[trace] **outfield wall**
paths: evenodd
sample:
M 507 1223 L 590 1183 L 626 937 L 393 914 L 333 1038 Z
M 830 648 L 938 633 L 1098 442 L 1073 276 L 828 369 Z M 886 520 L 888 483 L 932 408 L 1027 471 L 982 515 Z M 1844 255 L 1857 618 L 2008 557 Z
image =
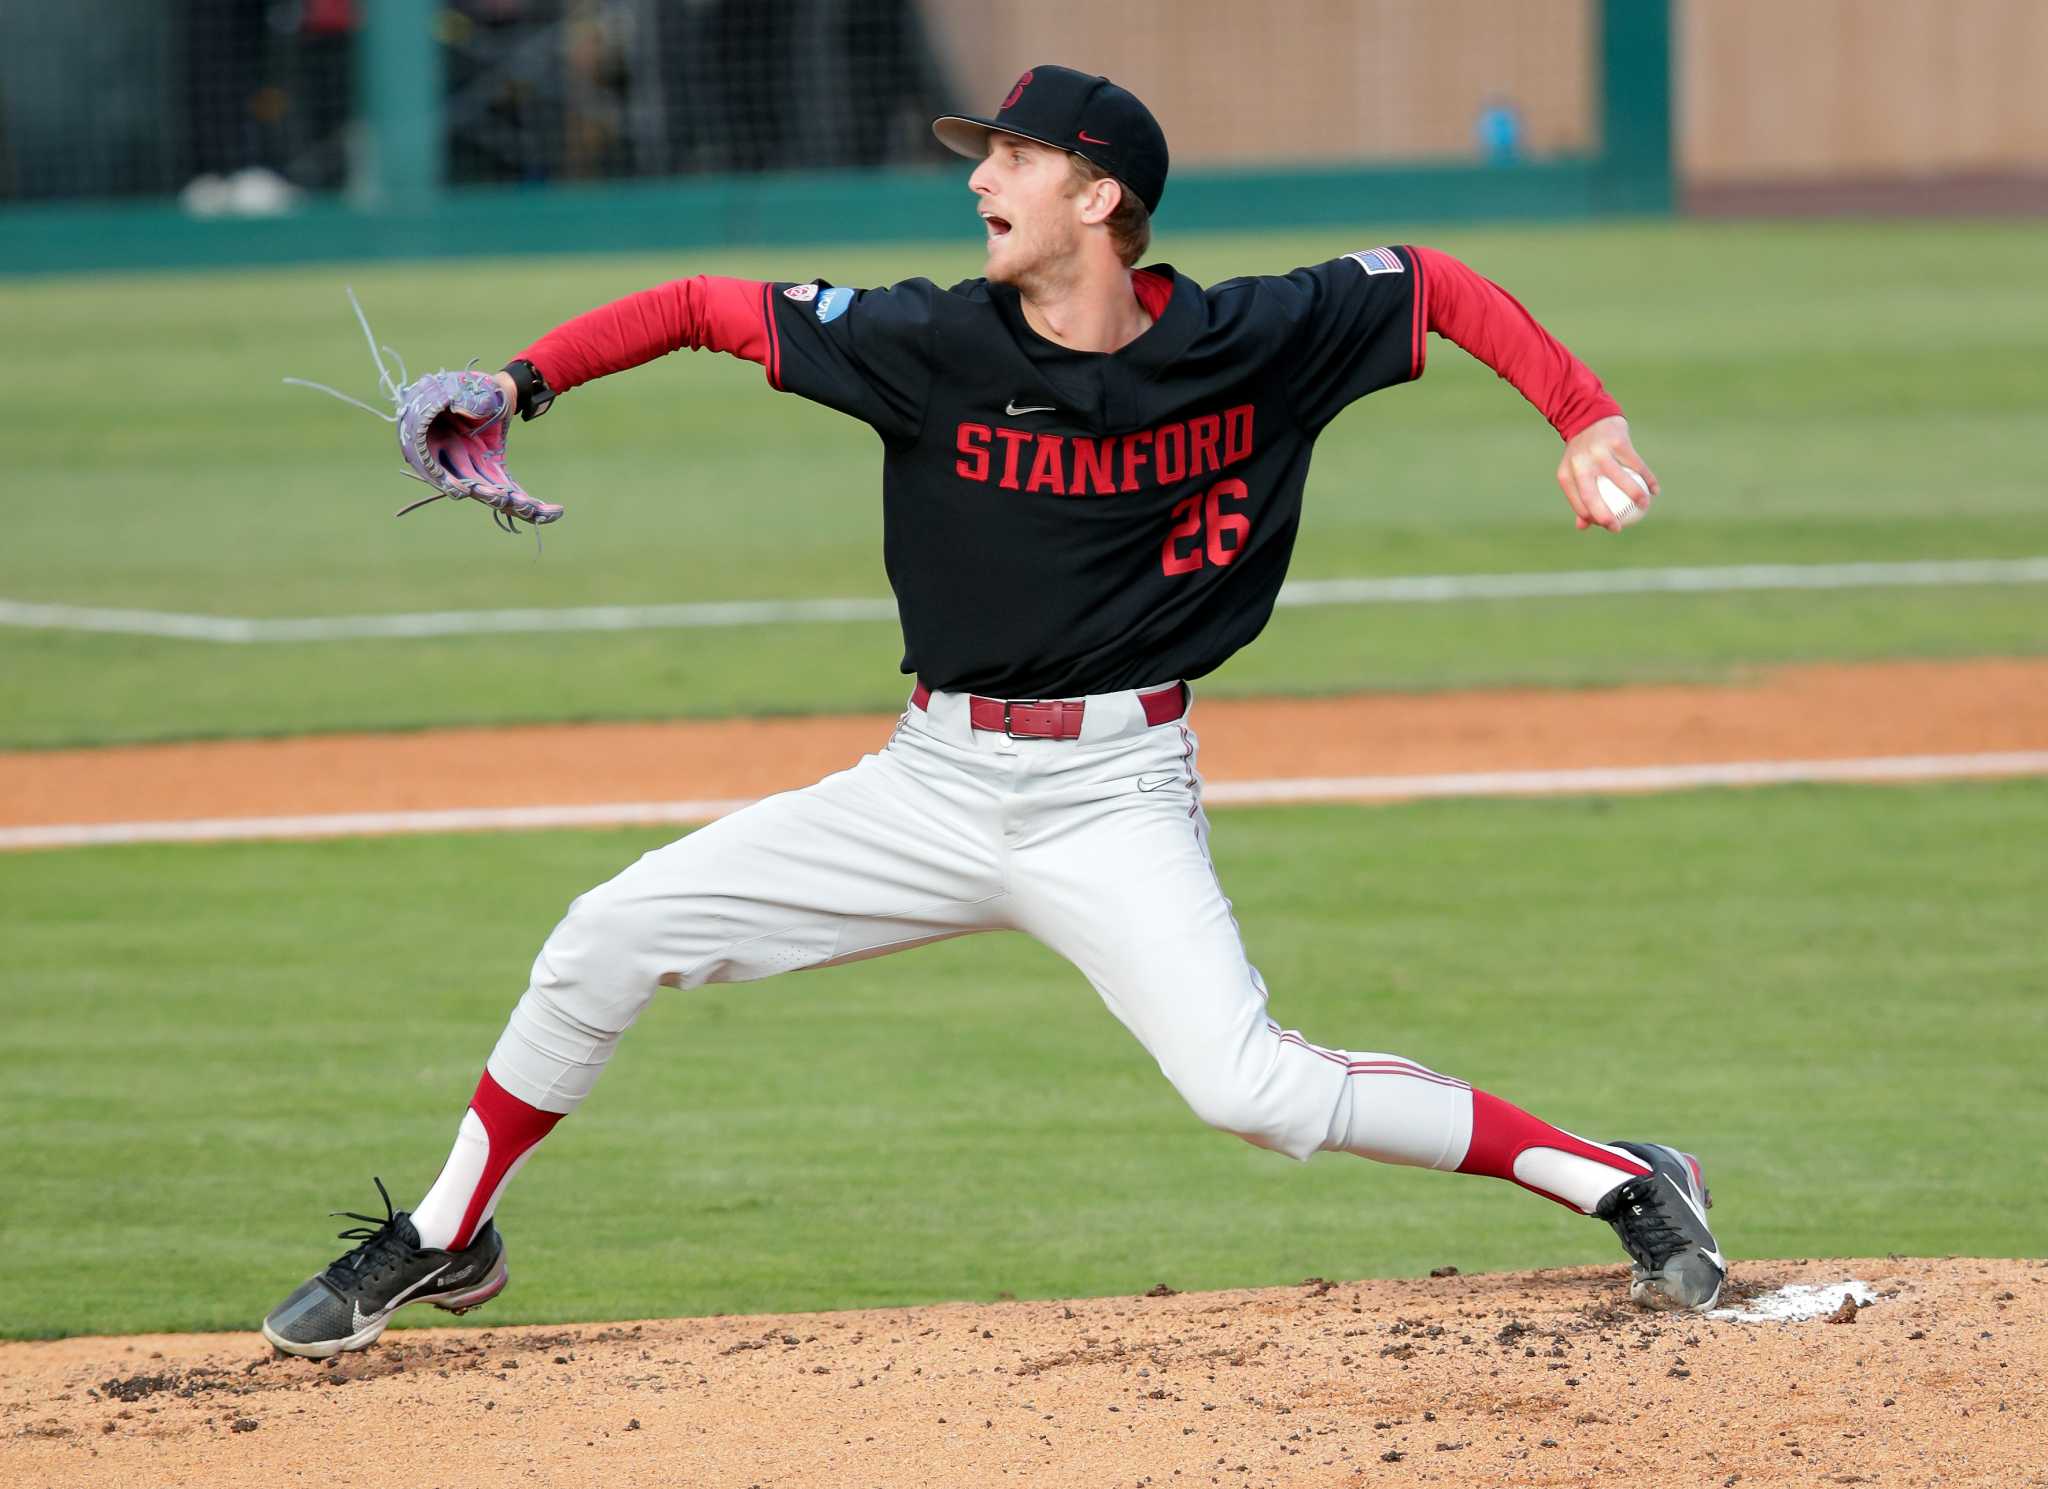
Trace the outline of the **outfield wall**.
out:
M 429 19 L 421 0 L 372 0 L 363 43 L 370 87 L 361 129 L 376 172 L 363 188 L 269 217 L 195 217 L 167 203 L 33 203 L 0 211 L 0 274 L 602 250 L 663 250 L 779 243 L 852 242 L 953 237 L 963 229 L 964 173 L 957 167 L 642 179 L 583 186 L 446 187 L 419 142 L 438 137 L 440 99 L 424 69 L 378 63 L 407 49 L 406 38 Z M 1669 0 L 1594 0 L 1590 65 L 1599 76 L 1600 150 L 1528 160 L 1401 163 L 1311 162 L 1243 169 L 1224 164 L 1177 169 L 1159 225 L 1176 232 L 1387 221 L 1524 218 L 1667 212 L 1672 206 Z
M 2030 0 L 1680 0 L 1677 22 L 1679 170 L 1689 186 L 1712 187 L 1734 182 L 2000 174 L 2048 176 L 2048 110 L 2040 101 L 2041 77 L 2048 68 L 2048 4 Z
M 990 5 L 987 0 L 923 0 L 935 41 L 960 91 L 982 111 L 999 99 L 1022 67 L 1051 60 L 1108 75 L 1132 88 L 1166 121 L 1176 163 L 1202 164 L 1472 159 L 1480 152 L 1475 125 L 1490 103 L 1510 103 L 1521 121 L 1521 151 L 1536 158 L 1587 154 L 1598 144 L 1598 4 L 1591 0 L 1428 0 L 1275 0 L 1251 7 L 1231 0 L 1140 0 L 1106 7 L 1092 0 L 1036 0 L 1029 6 Z
M 1868 189 L 1841 210 L 2007 212 L 2048 206 L 2048 114 L 2033 104 L 2032 81 L 2048 61 L 2048 4 L 2021 0 L 1534 0 L 1508 7 L 1482 0 L 1276 0 L 1255 10 L 1217 0 L 1141 0 L 1104 10 L 1078 0 L 1041 0 L 1029 10 L 968 0 L 924 0 L 934 34 L 963 94 L 989 101 L 1046 36 L 1062 57 L 1131 81 L 1170 123 L 1177 164 L 1162 231 L 1668 212 L 1683 180 L 1696 210 L 1810 211 L 1844 180 Z M 361 155 L 368 172 L 348 196 L 317 197 L 277 216 L 197 218 L 164 200 L 31 202 L 0 208 L 0 274 L 588 250 L 681 250 L 744 244 L 949 237 L 962 227 L 958 168 L 667 176 L 575 184 L 449 187 L 443 182 L 441 80 L 417 34 L 434 16 L 431 0 L 363 0 Z M 1521 123 L 1512 149 L 1480 162 L 1477 121 L 1488 106 L 1509 108 Z M 1939 196 L 1926 182 L 1969 172 L 1975 194 Z
M 936 38 L 953 74 L 970 98 L 994 99 L 1056 37 L 1058 58 L 1126 81 L 1171 121 L 1176 160 L 1192 163 L 1469 157 L 1475 150 L 1475 121 L 1489 101 L 1509 100 L 1523 123 L 1523 149 L 1533 157 L 1596 152 L 1600 145 L 1597 0 L 1273 0 L 1251 7 L 1229 0 L 1139 0 L 1107 8 L 1084 0 L 1037 0 L 1027 9 L 971 0 L 924 0 Z M 1673 0 L 1677 171 L 1688 186 L 1809 178 L 2048 172 L 2048 110 L 2038 104 L 2039 79 L 2048 67 L 2048 5 L 2039 0 Z

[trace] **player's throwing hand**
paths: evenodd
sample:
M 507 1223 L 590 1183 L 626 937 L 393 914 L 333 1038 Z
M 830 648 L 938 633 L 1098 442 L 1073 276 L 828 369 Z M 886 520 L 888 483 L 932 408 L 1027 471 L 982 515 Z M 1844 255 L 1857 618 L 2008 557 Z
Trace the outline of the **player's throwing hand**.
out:
M 1635 498 L 1637 505 L 1647 509 L 1659 489 L 1657 479 L 1630 442 L 1627 420 L 1618 414 L 1599 419 L 1567 440 L 1555 477 L 1575 515 L 1578 530 L 1596 525 L 1618 533 L 1623 525 L 1596 489 L 1597 478 L 1604 475 L 1627 493 L 1637 488 L 1624 474 L 1625 469 L 1639 475 L 1648 492 Z

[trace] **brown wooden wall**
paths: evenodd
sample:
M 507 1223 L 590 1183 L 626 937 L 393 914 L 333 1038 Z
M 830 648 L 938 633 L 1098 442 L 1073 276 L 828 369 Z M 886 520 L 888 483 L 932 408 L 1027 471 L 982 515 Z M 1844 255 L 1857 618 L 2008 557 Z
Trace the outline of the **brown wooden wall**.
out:
M 991 113 L 1024 67 L 1050 61 L 1109 76 L 1141 97 L 1163 122 L 1175 163 L 1271 162 L 1471 155 L 1480 104 L 1490 93 L 1508 94 L 1520 105 L 1531 150 L 1552 153 L 1588 148 L 1591 35 L 1586 0 L 1027 0 L 924 0 L 940 48 L 974 113 Z
M 2048 169 L 2048 0 L 1684 0 L 1677 26 L 1681 162 L 1688 180 L 1903 175 Z
M 1024 66 L 1052 60 L 1107 74 L 1130 87 L 1162 117 L 1177 164 L 1471 156 L 1477 114 L 1489 95 L 1506 95 L 1520 106 L 1532 155 L 1590 149 L 1596 127 L 1593 10 L 1588 0 L 1023 0 L 924 0 L 941 51 L 975 111 L 990 112 Z M 2048 0 L 1678 0 L 1674 31 L 1680 168 L 1689 182 L 2048 169 Z

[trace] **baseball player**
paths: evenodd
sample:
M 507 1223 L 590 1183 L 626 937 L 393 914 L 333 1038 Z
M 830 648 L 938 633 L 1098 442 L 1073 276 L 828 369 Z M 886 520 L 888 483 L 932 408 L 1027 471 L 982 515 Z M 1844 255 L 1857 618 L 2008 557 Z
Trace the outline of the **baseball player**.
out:
M 1634 1263 L 1632 1293 L 1647 1304 L 1705 1310 L 1725 1278 L 1698 1161 L 1660 1143 L 1590 1141 L 1406 1057 L 1320 1044 L 1274 1021 L 1209 855 L 1189 686 L 1253 639 L 1267 622 L 1292 552 L 1315 437 L 1355 399 L 1421 376 L 1432 331 L 1477 355 L 1533 403 L 1565 439 L 1557 478 L 1578 525 L 1617 528 L 1595 480 L 1656 482 L 1601 382 L 1503 291 L 1445 253 L 1405 246 L 1364 248 L 1291 273 L 1202 286 L 1162 264 L 1138 269 L 1169 171 L 1161 127 L 1133 94 L 1099 76 L 1046 65 L 1023 73 L 993 116 L 937 119 L 938 138 L 976 163 L 968 184 L 987 236 L 985 276 L 944 289 L 918 278 L 877 290 L 693 276 L 630 296 L 556 327 L 495 376 L 475 374 L 498 445 L 510 410 L 537 417 L 559 393 L 684 347 L 719 350 L 761 364 L 769 384 L 861 419 L 882 439 L 884 552 L 914 686 L 897 727 L 878 752 L 812 786 L 768 798 L 651 853 L 575 901 L 543 946 L 435 1183 L 412 1211 L 361 1217 L 355 1247 L 288 1295 L 262 1326 L 277 1349 L 317 1358 L 370 1345 L 401 1305 L 473 1308 L 506 1285 L 505 1246 L 491 1218 L 508 1181 L 557 1122 L 586 1099 L 621 1037 L 658 992 L 839 964 L 979 931 L 1022 930 L 1073 962 L 1204 1122 L 1300 1160 L 1323 1150 L 1510 1181 L 1612 1226 Z M 451 493 L 504 495 L 508 480 Z

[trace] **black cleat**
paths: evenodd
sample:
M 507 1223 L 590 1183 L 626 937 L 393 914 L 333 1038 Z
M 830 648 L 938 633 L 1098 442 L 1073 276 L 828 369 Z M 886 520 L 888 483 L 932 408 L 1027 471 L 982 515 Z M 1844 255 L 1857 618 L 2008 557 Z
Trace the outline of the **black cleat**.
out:
M 1620 1142 L 1612 1144 L 1651 1165 L 1652 1173 L 1621 1183 L 1603 1199 L 1594 1214 L 1612 1226 L 1634 1263 L 1631 1299 L 1647 1307 L 1705 1311 L 1715 1306 L 1726 1275 L 1726 1263 L 1705 1218 L 1711 1202 L 1697 1159 L 1663 1144 Z
M 348 1212 L 335 1212 L 338 1216 L 364 1221 L 367 1227 L 344 1230 L 339 1237 L 361 1243 L 293 1291 L 263 1322 L 262 1334 L 279 1351 L 312 1359 L 366 1348 L 379 1337 L 397 1308 L 426 1301 L 453 1313 L 463 1313 L 502 1292 L 508 1280 L 503 1243 L 493 1223 L 486 1221 L 467 1248 L 457 1251 L 423 1249 L 408 1213 L 393 1211 L 380 1179 L 375 1181 L 388 1211 L 384 1219 Z

